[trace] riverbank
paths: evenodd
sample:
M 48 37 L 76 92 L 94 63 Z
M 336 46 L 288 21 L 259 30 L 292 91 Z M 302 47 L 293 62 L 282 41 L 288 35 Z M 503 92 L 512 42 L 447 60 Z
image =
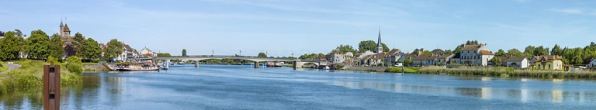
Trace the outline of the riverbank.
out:
M 4 74 L 0 74 L 0 93 L 5 93 L 10 91 L 19 90 L 30 89 L 34 88 L 41 89 L 43 86 L 43 65 L 48 65 L 50 64 L 42 61 L 26 60 L 21 60 L 19 61 L 14 61 L 15 64 L 21 65 L 21 67 L 17 69 L 12 70 L 9 72 Z M 81 75 L 69 72 L 67 68 L 62 64 L 58 64 L 61 65 L 61 85 L 69 85 L 76 84 L 82 81 Z
M 532 71 L 528 70 L 516 70 L 512 68 L 504 67 L 492 67 L 488 68 L 482 67 L 479 68 L 471 67 L 449 68 L 433 67 L 422 67 L 419 71 L 413 74 L 436 74 L 459 75 L 466 75 L 481 76 L 504 77 L 516 77 L 539 78 L 549 78 L 547 79 L 555 78 L 562 79 L 560 78 L 583 79 L 596 79 L 596 73 L 592 72 L 574 72 L 554 71 L 550 71 L 536 70 Z
M 86 72 L 106 72 L 111 71 L 102 65 L 103 64 L 98 63 L 83 63 L 83 71 Z

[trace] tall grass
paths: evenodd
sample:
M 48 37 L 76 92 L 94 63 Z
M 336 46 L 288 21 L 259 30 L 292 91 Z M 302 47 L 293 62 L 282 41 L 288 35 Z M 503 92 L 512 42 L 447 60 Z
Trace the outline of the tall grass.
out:
M 461 75 L 465 75 L 484 76 L 507 77 L 519 77 L 542 78 L 565 78 L 592 79 L 596 79 L 596 73 L 592 72 L 574 72 L 554 71 L 536 70 L 532 71 L 526 70 L 517 70 L 517 71 L 512 68 L 502 67 L 492 67 L 488 68 L 484 67 L 472 67 L 450 68 L 426 67 L 422 67 L 418 73 L 419 74 L 438 74 Z
M 49 65 L 49 63 L 44 62 L 40 61 L 25 60 L 21 61 L 17 61 L 14 63 L 22 65 L 17 69 L 11 71 L 5 74 L 0 74 L 0 93 L 5 93 L 16 90 L 23 89 L 41 89 L 43 86 L 43 65 Z M 65 85 L 74 84 L 81 82 L 81 76 L 77 74 L 70 73 L 67 69 L 61 66 L 61 85 Z

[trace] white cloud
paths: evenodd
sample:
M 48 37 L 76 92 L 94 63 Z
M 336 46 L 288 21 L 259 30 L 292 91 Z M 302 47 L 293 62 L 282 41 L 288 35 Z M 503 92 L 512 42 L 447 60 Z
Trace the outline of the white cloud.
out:
M 571 14 L 584 14 L 583 10 L 579 9 L 553 9 L 552 11 L 564 13 Z

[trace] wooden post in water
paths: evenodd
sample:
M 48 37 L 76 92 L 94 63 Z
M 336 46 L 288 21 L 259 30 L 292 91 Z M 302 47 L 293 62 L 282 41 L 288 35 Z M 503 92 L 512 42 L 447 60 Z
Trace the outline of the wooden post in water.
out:
M 52 61 L 50 65 L 44 65 L 44 72 L 43 79 L 44 83 L 43 92 L 43 96 L 44 110 L 59 110 L 60 108 L 60 66 L 58 65 L 54 65 Z
M 254 67 L 255 68 L 259 68 L 259 62 L 256 62 L 255 60 Z

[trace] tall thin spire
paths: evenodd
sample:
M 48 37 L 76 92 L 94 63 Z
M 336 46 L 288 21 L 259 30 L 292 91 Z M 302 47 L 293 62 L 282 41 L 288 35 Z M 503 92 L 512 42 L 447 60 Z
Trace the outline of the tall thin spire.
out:
M 63 23 L 63 19 L 61 17 L 61 20 L 60 27 L 64 27 Z
M 380 27 L 379 25 L 379 29 L 378 42 L 378 47 L 382 47 L 381 42 L 382 44 L 381 39 L 381 34 Z
M 378 40 L 377 44 L 378 42 L 377 47 L 377 53 L 382 53 L 383 52 L 383 48 L 381 40 L 381 36 L 380 25 L 379 27 L 379 31 Z

